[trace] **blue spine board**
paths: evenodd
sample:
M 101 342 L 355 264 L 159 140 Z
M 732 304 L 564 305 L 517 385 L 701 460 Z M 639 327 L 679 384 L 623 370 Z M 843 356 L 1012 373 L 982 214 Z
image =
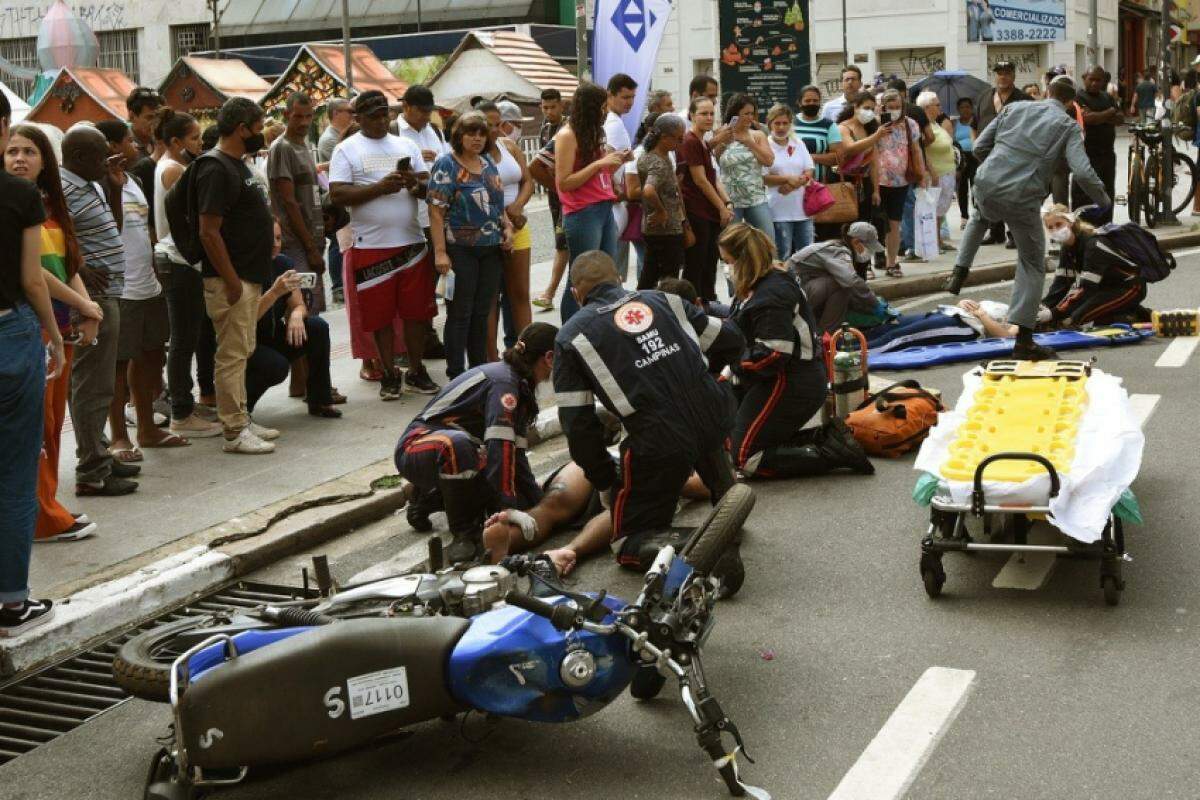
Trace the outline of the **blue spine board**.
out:
M 868 363 L 871 370 L 898 370 L 918 368 L 953 363 L 1011 356 L 1015 339 L 1011 338 L 987 338 L 973 341 L 921 346 L 868 355 Z M 1128 326 L 1114 324 L 1105 328 L 1127 329 L 1126 333 L 1103 335 L 1096 335 L 1080 331 L 1064 330 L 1034 334 L 1036 343 L 1058 350 L 1066 350 L 1105 346 L 1116 346 L 1136 343 L 1152 335 L 1152 331 L 1137 329 L 1128 329 Z
M 587 632 L 564 633 L 555 629 L 548 620 L 513 606 L 506 606 L 473 618 L 471 625 L 450 656 L 449 681 L 451 694 L 463 704 L 497 715 L 541 722 L 566 722 L 587 716 L 601 709 L 619 695 L 632 680 L 635 667 L 630 655 L 627 640 L 618 634 L 603 636 Z M 561 663 L 568 653 L 582 648 L 590 652 L 595 661 L 596 674 L 588 684 L 577 689 L 566 686 L 560 676 Z M 609 597 L 604 604 L 614 611 L 624 607 L 623 601 Z M 548 602 L 566 602 L 565 598 L 559 597 Z

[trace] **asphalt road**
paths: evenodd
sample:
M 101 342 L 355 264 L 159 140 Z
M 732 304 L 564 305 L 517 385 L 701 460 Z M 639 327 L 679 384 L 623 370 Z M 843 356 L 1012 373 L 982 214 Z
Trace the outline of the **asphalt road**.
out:
M 1200 705 L 1197 584 L 1200 579 L 1200 544 L 1193 534 L 1200 438 L 1195 423 L 1200 357 L 1174 369 L 1155 366 L 1168 343 L 1153 341 L 1136 346 L 1089 352 L 1101 368 L 1122 377 L 1131 394 L 1159 397 L 1146 426 L 1147 446 L 1136 490 L 1147 524 L 1128 528 L 1127 588 L 1119 608 L 1102 604 L 1096 563 L 1059 561 L 1038 590 L 996 589 L 991 584 L 1007 557 L 946 557 L 946 595 L 931 602 L 922 589 L 916 564 L 928 514 L 912 502 L 912 458 L 879 462 L 875 477 L 841 476 L 756 486 L 758 498 L 743 548 L 749 579 L 740 596 L 718 608 L 718 624 L 705 654 L 711 684 L 759 763 L 745 766 L 745 778 L 781 798 L 828 798 L 848 772 L 862 776 L 860 757 L 899 705 L 909 726 L 890 727 L 871 748 L 876 774 L 917 773 L 906 793 L 885 788 L 882 778 L 860 794 L 841 792 L 840 798 L 1194 798 L 1200 779 L 1194 729 Z M 248 783 L 215 795 L 230 800 L 283 797 L 490 800 L 497 798 L 719 798 L 725 791 L 693 740 L 685 711 L 666 693 L 657 701 L 641 704 L 625 696 L 597 716 L 572 725 L 549 726 L 514 721 L 422 724 L 408 734 L 332 760 L 252 773 Z M 139 797 L 147 762 L 169 721 L 165 707 L 133 701 L 0 769 L 1 800 L 77 797 L 111 800 Z M 402 520 L 386 520 L 332 545 L 336 571 L 342 578 L 417 541 Z M 1152 288 L 1148 304 L 1160 308 L 1200 306 L 1200 256 L 1184 255 L 1175 277 Z M 578 584 L 632 596 L 639 581 L 604 558 L 583 566 Z M 967 365 L 930 369 L 915 376 L 956 400 Z M 927 669 L 969 670 L 953 697 L 944 681 L 913 690 Z M 976 290 L 973 296 L 1006 299 L 1007 286 Z M 267 579 L 295 575 L 291 563 L 264 572 Z

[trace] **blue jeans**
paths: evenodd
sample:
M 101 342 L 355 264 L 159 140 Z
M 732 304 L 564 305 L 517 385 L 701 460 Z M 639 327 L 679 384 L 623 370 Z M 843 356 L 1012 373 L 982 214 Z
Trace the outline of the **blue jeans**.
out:
M 915 194 L 914 187 L 910 183 L 908 187 L 901 224 L 901 235 L 900 252 L 904 253 L 914 248 L 915 244 L 914 224 L 915 208 Z
M 454 274 L 454 298 L 447 303 L 447 316 L 444 332 L 444 341 L 446 353 L 447 377 L 453 378 L 465 371 L 464 359 L 470 368 L 487 362 L 488 317 L 495 306 L 502 281 L 503 265 L 500 247 L 469 247 L 448 243 L 447 250 Z
M 27 304 L 21 304 L 0 318 L 0 453 L 4 454 L 0 461 L 0 513 L 0 603 L 18 603 L 28 598 L 28 578 L 31 549 L 38 510 L 37 491 L 38 465 L 43 443 L 44 397 L 46 376 L 45 355 L 39 323 L 33 310 Z
M 974 341 L 980 335 L 960 318 L 934 311 L 921 315 L 902 315 L 893 322 L 868 329 L 865 333 L 872 354 L 887 352 L 921 346 Z
M 814 223 L 810 218 L 806 220 L 775 222 L 774 227 L 774 238 L 778 257 L 782 260 L 786 260 L 794 253 L 812 244 L 814 240 Z
M 563 216 L 563 228 L 567 241 L 570 264 L 582 253 L 594 250 L 600 250 L 608 254 L 616 263 L 618 256 L 618 235 L 611 202 L 601 202 L 586 207 L 578 211 Z M 570 275 L 568 270 L 566 277 L 563 296 L 560 302 L 561 319 L 564 324 L 579 308 L 571 293 Z
M 635 240 L 630 243 L 635 252 L 636 274 L 636 279 L 635 283 L 640 280 L 645 261 L 646 247 L 644 240 Z
M 773 238 L 775 234 L 774 224 L 769 205 L 765 202 L 754 206 L 743 208 L 733 208 L 733 216 L 735 221 L 744 222 L 760 230 L 769 237 Z

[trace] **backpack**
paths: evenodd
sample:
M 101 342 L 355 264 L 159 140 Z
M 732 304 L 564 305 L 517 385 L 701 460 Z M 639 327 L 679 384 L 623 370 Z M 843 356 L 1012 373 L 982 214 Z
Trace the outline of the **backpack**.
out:
M 205 254 L 199 235 L 199 214 L 197 208 L 197 197 L 196 176 L 199 163 L 206 158 L 215 158 L 220 160 L 220 156 L 212 151 L 207 151 L 188 164 L 177 182 L 168 189 L 164 198 L 165 211 L 172 240 L 177 250 L 187 263 L 195 265 L 201 262 Z M 241 187 L 241 178 L 239 174 L 235 183 Z
M 1189 143 L 1192 141 L 1197 123 L 1196 90 L 1188 90 L 1176 102 L 1172 110 L 1172 124 L 1185 126 L 1186 130 L 1176 134 L 1181 140 Z
M 1175 257 L 1162 249 L 1155 236 L 1134 223 L 1110 224 L 1104 226 L 1097 232 L 1118 256 L 1139 267 L 1142 279 L 1149 283 L 1158 282 L 1168 277 L 1176 265 Z
M 912 379 L 896 383 L 877 393 L 871 395 L 844 420 L 864 450 L 870 455 L 894 458 L 913 450 L 923 441 L 937 421 L 938 412 L 944 409 L 941 402 Z

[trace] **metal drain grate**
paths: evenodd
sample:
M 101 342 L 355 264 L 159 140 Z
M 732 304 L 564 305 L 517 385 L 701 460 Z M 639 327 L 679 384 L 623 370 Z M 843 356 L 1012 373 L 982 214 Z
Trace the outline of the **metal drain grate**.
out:
M 64 734 L 128 699 L 128 695 L 114 683 L 111 671 L 113 659 L 121 646 L 135 634 L 161 623 L 212 612 L 251 608 L 264 604 L 316 596 L 317 592 L 296 587 L 242 581 L 225 587 L 142 625 L 124 632 L 93 649 L 83 652 L 36 672 L 0 686 L 0 766 Z

